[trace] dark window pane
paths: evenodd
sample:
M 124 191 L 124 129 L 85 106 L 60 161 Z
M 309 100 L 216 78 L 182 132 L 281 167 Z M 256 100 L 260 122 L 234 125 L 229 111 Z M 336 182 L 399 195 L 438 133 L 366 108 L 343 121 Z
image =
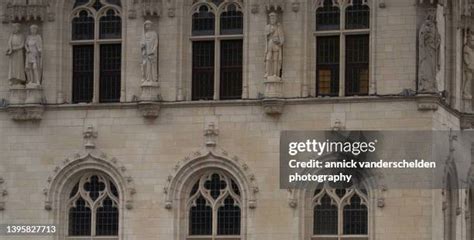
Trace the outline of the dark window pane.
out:
M 199 41 L 193 42 L 192 73 L 192 100 L 209 100 L 213 99 L 214 87 L 214 41 Z
M 86 202 L 81 198 L 75 201 L 75 206 L 69 210 L 69 236 L 91 236 L 91 212 L 90 208 L 86 206 Z
M 236 6 L 233 4 L 229 4 L 231 5 L 227 6 L 227 11 L 226 11 L 221 14 L 220 21 L 220 33 L 223 34 L 242 34 L 243 32 L 243 16 L 242 12 L 238 10 Z
M 118 215 L 118 211 L 117 207 L 111 199 L 107 197 L 103 202 L 103 205 L 97 209 L 96 218 L 96 235 L 101 236 L 118 236 L 118 222 L 119 224 Z
M 316 205 L 314 209 L 314 220 L 313 233 L 316 235 L 338 235 L 338 211 L 337 207 L 331 204 L 331 199 L 328 195 L 324 195 L 321 200 L 321 205 Z
M 318 96 L 338 96 L 339 88 L 339 64 L 340 54 L 339 43 L 340 41 L 339 36 L 332 36 L 328 37 L 317 37 L 317 64 L 316 69 L 317 85 L 316 87 Z
M 94 18 L 88 12 L 84 10 L 79 13 L 79 16 L 75 17 L 72 21 L 72 40 L 90 40 L 94 39 Z
M 336 30 L 340 28 L 340 12 L 339 8 L 333 5 L 333 1 L 331 0 L 325 0 L 324 3 L 323 7 L 317 9 L 316 12 L 316 29 L 317 31 L 326 30 Z
M 101 45 L 100 48 L 100 102 L 120 102 L 121 82 L 121 44 L 108 44 L 106 45 Z
M 92 176 L 90 179 L 90 181 L 85 183 L 84 186 L 84 190 L 87 191 L 92 200 L 95 201 L 99 196 L 105 189 L 105 184 L 98 179 L 100 178 L 96 176 Z
M 362 0 L 353 0 L 353 6 L 349 6 L 346 10 L 346 29 L 364 29 L 369 28 L 370 18 L 370 10 L 368 6 L 362 4 Z
M 346 96 L 357 95 L 367 95 L 369 88 L 369 35 L 354 35 L 346 37 L 346 77 L 345 81 L 346 85 Z
M 226 100 L 227 99 L 240 99 L 242 95 L 242 72 L 243 50 L 243 40 L 227 40 L 221 42 L 221 54 L 220 87 L 220 99 Z
M 191 206 L 189 217 L 189 235 L 212 235 L 212 210 L 210 206 L 206 206 L 206 200 L 202 196 L 196 199 L 195 206 Z
M 361 204 L 361 198 L 356 195 L 351 198 L 351 204 L 344 207 L 343 216 L 344 214 L 343 221 L 343 231 L 345 235 L 364 235 L 368 234 L 368 214 L 367 207 Z
M 214 35 L 215 33 L 215 17 L 213 13 L 209 10 L 207 6 L 201 6 L 198 11 L 199 12 L 194 13 L 192 19 L 192 35 Z
M 83 45 L 79 46 L 73 46 L 73 84 L 72 82 L 73 91 L 72 98 L 74 103 L 87 102 L 91 102 L 93 97 L 93 84 L 94 52 L 94 47 L 91 45 Z
M 95 0 L 94 5 L 93 3 L 93 8 L 97 10 L 101 9 L 103 6 L 103 5 L 100 1 L 102 0 Z
M 229 195 L 224 201 L 224 205 L 218 209 L 218 222 L 217 231 L 218 229 L 217 235 L 240 235 L 241 218 L 241 214 L 240 207 L 236 205 L 234 200 Z
M 223 190 L 225 189 L 227 185 L 225 181 L 221 180 L 220 176 L 217 174 L 213 174 L 211 177 L 211 179 L 205 182 L 204 187 L 209 190 L 210 190 L 210 195 L 215 199 L 217 199 L 221 194 L 221 190 Z
M 106 15 L 100 18 L 100 38 L 103 39 L 116 39 L 121 38 L 122 27 L 121 20 L 120 16 L 113 10 L 107 10 Z

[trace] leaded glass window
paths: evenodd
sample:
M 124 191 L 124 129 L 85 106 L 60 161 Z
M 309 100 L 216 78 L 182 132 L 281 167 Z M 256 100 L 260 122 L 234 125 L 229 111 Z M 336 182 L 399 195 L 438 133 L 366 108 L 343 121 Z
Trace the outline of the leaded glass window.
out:
M 121 91 L 121 45 L 122 29 L 121 6 L 120 0 L 76 0 L 72 14 L 71 25 L 71 38 L 73 63 L 72 90 L 72 103 L 78 103 L 103 102 L 119 102 Z
M 337 189 L 325 188 L 316 190 L 312 199 L 313 207 L 313 233 L 312 240 L 346 240 L 353 239 L 368 240 L 368 225 L 369 221 L 368 212 L 368 199 L 365 189 L 360 189 L 353 186 L 347 189 Z
M 119 198 L 116 187 L 111 179 L 106 175 L 95 173 L 90 173 L 82 176 L 74 186 L 70 193 L 67 204 L 68 208 L 67 214 L 68 224 L 68 239 L 76 239 L 79 237 L 86 237 L 91 240 L 100 239 L 118 239 L 119 225 Z
M 192 56 L 192 100 L 216 100 L 220 99 L 224 100 L 239 99 L 242 97 L 243 71 L 243 19 L 242 2 L 239 0 L 219 1 L 213 0 L 195 0 L 193 4 L 192 26 L 191 37 L 193 58 Z
M 316 21 L 314 33 L 316 40 L 316 96 L 354 96 L 369 95 L 369 83 L 370 47 L 370 9 L 367 0 L 350 0 L 346 1 L 330 0 L 317 0 L 315 15 Z
M 220 172 L 209 172 L 200 176 L 199 180 L 194 184 L 187 201 L 189 212 L 189 239 L 215 239 L 221 237 L 233 239 L 240 239 L 241 233 L 241 198 L 240 191 L 235 181 L 229 176 Z

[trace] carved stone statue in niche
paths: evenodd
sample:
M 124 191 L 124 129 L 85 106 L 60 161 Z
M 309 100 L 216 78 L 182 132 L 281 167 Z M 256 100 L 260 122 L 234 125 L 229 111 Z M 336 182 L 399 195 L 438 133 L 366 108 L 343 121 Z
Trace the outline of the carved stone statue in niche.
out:
M 470 31 L 466 33 L 466 39 L 463 50 L 463 73 L 464 71 L 462 89 L 463 98 L 466 99 L 472 99 L 472 81 L 474 77 L 474 32 Z
M 158 36 L 156 32 L 152 29 L 153 23 L 150 21 L 146 21 L 144 25 L 144 33 L 143 38 L 141 43 L 142 63 L 142 83 L 149 83 L 158 82 L 158 56 L 157 52 L 158 48 Z
M 43 48 L 42 37 L 38 33 L 38 25 L 30 25 L 30 35 L 27 36 L 25 44 L 26 55 L 26 59 L 25 66 L 27 78 L 27 86 L 32 88 L 40 86 L 41 82 L 42 70 L 42 46 Z
M 419 36 L 419 58 L 418 65 L 419 63 L 418 82 L 418 91 L 423 93 L 433 93 L 438 91 L 436 81 L 436 75 L 440 69 L 440 58 L 439 60 L 441 38 L 439 33 L 437 29 L 436 20 L 436 16 L 434 11 L 430 11 L 427 16 L 425 21 L 422 25 L 420 29 Z
M 24 56 L 24 36 L 20 32 L 20 24 L 15 23 L 12 24 L 13 30 L 8 42 L 7 51 L 6 53 L 9 58 L 9 67 L 8 78 L 10 82 L 10 86 L 11 85 L 25 84 L 25 72 L 24 63 L 25 65 Z
M 265 56 L 265 65 L 266 69 L 265 78 L 272 77 L 279 78 L 282 67 L 282 62 L 283 58 L 282 53 L 284 41 L 284 34 L 283 29 L 281 25 L 278 20 L 278 14 L 275 12 L 271 12 L 269 15 L 269 23 L 265 28 L 266 43 Z

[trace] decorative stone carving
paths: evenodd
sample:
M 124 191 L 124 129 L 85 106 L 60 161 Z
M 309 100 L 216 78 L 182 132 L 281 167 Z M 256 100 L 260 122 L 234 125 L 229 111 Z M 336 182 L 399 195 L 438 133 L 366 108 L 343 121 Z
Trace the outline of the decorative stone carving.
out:
M 173 209 L 174 205 L 174 201 L 178 199 L 185 182 L 197 172 L 206 169 L 219 169 L 224 171 L 233 175 L 237 184 L 241 187 L 242 193 L 245 193 L 246 205 L 248 208 L 252 209 L 256 208 L 257 201 L 256 196 L 259 190 L 254 174 L 250 172 L 248 165 L 242 162 L 235 156 L 231 156 L 225 151 L 213 148 L 195 152 L 177 163 L 172 174 L 167 177 L 166 182 L 166 186 L 163 191 L 165 195 L 165 209 Z
M 26 55 L 25 68 L 26 73 L 27 77 L 27 88 L 37 88 L 41 85 L 42 69 L 42 52 L 43 44 L 42 37 L 38 33 L 38 25 L 30 25 L 30 35 L 27 36 L 25 44 Z
M 470 100 L 472 99 L 472 83 L 474 76 L 474 32 L 470 31 L 469 30 L 466 34 L 466 38 L 463 50 L 463 82 L 462 87 L 463 99 Z
M 139 102 L 138 104 L 138 108 L 141 113 L 142 113 L 143 117 L 151 119 L 157 118 L 159 115 L 159 114 L 161 107 L 161 103 L 159 102 L 148 102 L 144 101 L 146 102 Z
M 84 147 L 87 149 L 93 149 L 96 147 L 95 142 L 98 136 L 98 132 L 95 129 L 93 125 L 89 125 L 84 131 L 83 133 L 84 143 Z
M 48 13 L 48 0 L 5 0 L 4 4 L 5 14 L 3 21 L 4 23 L 18 21 L 44 21 L 47 17 L 49 21 L 54 19 L 54 14 L 51 12 Z
M 284 106 L 285 104 L 285 100 L 281 99 L 277 99 L 267 98 L 262 100 L 262 105 L 264 109 L 264 112 L 269 115 L 273 115 L 275 116 L 279 115 L 283 113 Z
M 266 0 L 265 3 L 265 7 L 267 12 L 278 11 L 284 11 L 286 6 L 286 4 L 288 0 Z
M 6 197 L 8 193 L 4 186 L 5 185 L 5 181 L 1 176 L 0 179 L 0 211 L 6 210 L 5 209 L 5 197 Z
M 417 98 L 417 102 L 418 110 L 421 111 L 435 111 L 437 110 L 440 103 L 439 102 L 439 98 L 436 96 L 425 96 Z
M 32 104 L 34 105 L 17 105 L 9 106 L 7 107 L 7 111 L 10 115 L 13 120 L 20 121 L 34 121 L 41 120 L 44 112 L 44 106 L 36 104 Z
M 205 145 L 208 147 L 215 147 L 217 144 L 217 139 L 219 134 L 219 130 L 217 128 L 215 123 L 214 122 L 210 122 L 204 131 L 205 141 Z
M 161 14 L 162 5 L 162 1 L 160 0 L 141 0 L 142 2 L 142 6 L 143 16 L 155 16 L 159 17 Z
M 85 170 L 97 170 L 109 175 L 112 178 L 117 181 L 116 183 L 119 190 L 123 190 L 120 196 L 124 198 L 125 208 L 129 209 L 133 209 L 133 196 L 136 192 L 133 179 L 132 177 L 127 175 L 128 173 L 126 168 L 118 162 L 117 158 L 109 158 L 105 153 L 95 150 L 90 149 L 83 152 L 75 154 L 71 157 L 67 158 L 59 165 L 54 168 L 53 175 L 47 178 L 47 186 L 43 191 L 45 198 L 45 209 L 49 211 L 54 209 L 58 209 L 60 202 L 61 187 L 65 181 L 66 181 L 73 175 Z
M 419 63 L 418 76 L 418 91 L 421 93 L 433 93 L 438 92 L 436 81 L 436 75 L 440 69 L 440 50 L 441 38 L 439 33 L 437 29 L 436 18 L 436 14 L 435 10 L 431 9 L 428 12 L 425 22 L 421 26 L 419 34 L 419 58 L 418 65 Z
M 7 44 L 7 51 L 6 53 L 9 58 L 9 62 L 8 79 L 11 86 L 21 84 L 25 84 L 26 80 L 25 75 L 25 70 L 24 66 L 25 62 L 24 57 L 24 42 L 25 44 L 24 36 L 20 32 L 20 24 L 14 23 L 12 26 L 13 30 L 11 35 Z

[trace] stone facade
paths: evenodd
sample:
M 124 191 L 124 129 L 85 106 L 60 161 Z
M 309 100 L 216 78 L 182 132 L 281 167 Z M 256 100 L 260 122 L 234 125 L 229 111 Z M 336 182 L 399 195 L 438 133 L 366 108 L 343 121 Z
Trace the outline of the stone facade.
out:
M 316 67 L 315 20 L 314 13 L 320 1 L 316 0 L 299 1 L 255 0 L 243 1 L 244 24 L 243 92 L 241 100 L 209 101 L 191 101 L 191 77 L 190 8 L 194 1 L 182 0 L 122 0 L 122 69 L 121 98 L 119 103 L 72 104 L 72 63 L 70 14 L 73 7 L 72 0 L 50 0 L 42 2 L 41 14 L 33 18 L 15 11 L 13 4 L 0 7 L 0 15 L 5 17 L 0 29 L 0 43 L 7 43 L 11 33 L 10 22 L 19 22 L 26 37 L 30 24 L 38 25 L 43 42 L 42 57 L 42 96 L 30 104 L 20 101 L 29 93 L 11 87 L 8 78 L 9 59 L 7 55 L 0 55 L 0 134 L 0 224 L 57 224 L 60 228 L 58 237 L 34 236 L 8 237 L 0 235 L 0 239 L 65 239 L 66 230 L 65 189 L 84 172 L 97 171 L 106 174 L 118 185 L 120 196 L 120 222 L 119 239 L 126 240 L 170 239 L 185 240 L 187 231 L 180 201 L 185 184 L 198 170 L 219 169 L 233 175 L 243 191 L 242 240 L 296 240 L 311 239 L 311 230 L 307 220 L 312 212 L 307 206 L 304 196 L 279 189 L 279 143 L 281 130 L 461 130 L 472 129 L 474 125 L 472 98 L 463 98 L 463 50 L 465 35 L 474 26 L 470 14 L 463 6 L 473 4 L 466 0 L 441 1 L 397 0 L 364 0 L 370 8 L 370 87 L 368 96 L 316 97 Z M 407 190 L 385 189 L 369 194 L 369 239 L 465 240 L 472 239 L 472 204 L 468 199 L 473 190 L 456 190 L 455 215 L 447 219 L 445 190 Z M 418 94 L 418 42 L 419 30 L 430 9 L 438 9 L 437 19 L 441 40 L 441 59 L 436 81 L 443 83 L 439 93 Z M 281 24 L 285 31 L 280 94 L 275 98 L 265 98 L 265 29 L 268 13 L 272 9 L 281 13 Z M 143 94 L 140 45 L 145 20 L 151 20 L 159 39 L 158 49 L 159 89 L 152 89 L 153 97 L 140 99 Z M 455 169 L 462 176 L 469 176 L 468 169 Z M 0 44 L 0 52 L 7 52 L 7 44 Z M 451 230 L 447 237 L 447 224 Z

